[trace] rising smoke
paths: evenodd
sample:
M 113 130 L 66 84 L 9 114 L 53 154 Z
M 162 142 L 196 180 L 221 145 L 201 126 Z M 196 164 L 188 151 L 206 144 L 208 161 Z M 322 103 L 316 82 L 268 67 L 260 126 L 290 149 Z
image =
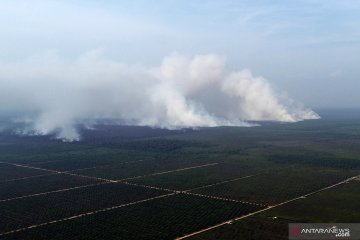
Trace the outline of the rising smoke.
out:
M 225 59 L 214 54 L 204 55 L 198 55 L 190 58 L 175 54 L 165 58 L 159 67 L 149 68 L 138 66 L 129 65 L 104 58 L 96 50 L 83 55 L 75 60 L 63 59 L 53 53 L 32 57 L 25 60 L 9 63 L 0 63 L 0 110 L 7 109 L 14 109 L 18 111 L 32 111 L 38 113 L 26 118 L 27 128 L 20 131 L 24 133 L 41 134 L 57 133 L 58 138 L 70 141 L 80 139 L 75 126 L 82 119 L 120 119 L 127 124 L 170 128 L 230 125 L 245 126 L 249 120 L 264 120 L 292 122 L 308 119 L 315 119 L 319 117 L 315 112 L 295 103 L 289 98 L 280 97 L 264 78 L 253 76 L 250 70 L 228 71 L 225 65 Z

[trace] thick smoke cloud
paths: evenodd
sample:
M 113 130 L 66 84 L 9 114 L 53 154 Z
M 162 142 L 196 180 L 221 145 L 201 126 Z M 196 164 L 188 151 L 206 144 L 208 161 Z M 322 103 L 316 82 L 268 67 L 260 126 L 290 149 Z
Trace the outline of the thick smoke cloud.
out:
M 211 126 L 229 125 L 246 126 L 248 120 L 264 120 L 292 122 L 308 119 L 315 119 L 319 117 L 315 112 L 295 103 L 290 99 L 277 94 L 265 78 L 253 76 L 250 70 L 228 71 L 225 64 L 225 59 L 214 54 L 204 55 L 198 55 L 190 58 L 175 54 L 165 58 L 159 67 L 150 68 L 146 67 L 129 65 L 104 58 L 98 51 L 92 51 L 74 60 L 64 59 L 53 53 L 49 53 L 10 63 L 0 63 L 0 110 L 8 109 L 20 111 L 30 111 L 38 113 L 26 118 L 28 128 L 22 130 L 23 133 L 42 134 L 57 133 L 58 138 L 66 140 L 76 140 L 80 137 L 76 130 L 75 125 L 85 119 L 121 119 L 122 123 L 137 125 L 144 125 L 168 128 Z

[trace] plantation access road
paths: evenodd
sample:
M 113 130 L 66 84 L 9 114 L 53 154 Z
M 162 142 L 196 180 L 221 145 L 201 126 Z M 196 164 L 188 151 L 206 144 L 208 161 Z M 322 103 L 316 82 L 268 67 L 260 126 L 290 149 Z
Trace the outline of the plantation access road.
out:
M 170 193 L 165 194 L 154 197 L 141 200 L 124 204 L 114 206 L 89 212 L 84 213 L 60 219 L 50 221 L 38 224 L 35 224 L 28 227 L 21 228 L 6 232 L 0 233 L 0 236 L 3 236 L 36 228 L 53 224 L 66 221 L 72 220 L 92 215 L 103 212 L 110 211 L 116 209 L 134 205 L 162 198 L 179 194 L 191 194 L 186 192 L 193 190 L 191 189 L 183 191 L 179 191 L 168 189 L 154 187 L 134 184 L 125 182 L 126 179 L 120 180 L 111 180 L 99 178 L 103 181 L 99 183 L 76 187 L 46 192 L 8 199 L 1 200 L 0 202 L 10 201 L 12 200 L 38 196 L 45 195 L 53 193 L 66 191 L 88 187 L 101 185 L 111 183 L 122 183 L 124 184 L 142 187 L 170 192 Z M 178 169 L 171 171 L 161 172 L 147 175 L 143 175 L 143 177 L 148 176 L 163 174 L 174 172 L 183 171 L 196 168 L 213 166 L 219 163 L 212 163 L 203 165 L 185 168 Z M 20 167 L 25 167 L 35 169 L 47 170 L 51 172 L 55 172 L 61 174 L 67 174 L 82 177 L 89 177 L 86 176 L 51 170 L 38 168 L 36 167 L 20 164 L 6 163 Z M 230 180 L 208 185 L 201 187 L 209 187 L 220 184 L 229 182 Z M 239 178 L 233 179 L 233 181 L 254 176 L 252 175 Z M 201 197 L 212 198 L 211 196 L 200 195 Z M 220 200 L 233 201 L 233 200 L 225 199 L 216 198 Z
M 176 240 L 180 240 L 184 239 L 215 229 L 228 224 L 232 224 L 237 221 L 253 216 L 259 213 L 264 212 L 269 210 L 286 204 L 295 201 L 302 199 L 315 194 L 335 187 L 346 183 L 350 181 L 358 179 L 360 175 L 356 175 L 347 179 L 334 184 L 320 189 L 300 196 L 280 203 L 275 205 L 269 206 L 267 208 L 242 216 L 235 218 L 229 220 L 212 226 L 192 233 L 186 235 L 181 237 L 176 238 Z
M 110 211 L 116 209 L 134 205 L 162 198 L 179 194 L 184 194 L 193 195 L 206 198 L 227 201 L 243 203 L 250 204 L 257 204 L 224 198 L 209 196 L 201 194 L 191 193 L 190 191 L 214 186 L 251 177 L 258 175 L 258 174 L 241 177 L 216 183 L 203 186 L 182 191 L 175 190 L 135 184 L 126 182 L 128 180 L 137 179 L 143 177 L 153 176 L 175 172 L 184 171 L 192 169 L 207 167 L 216 165 L 219 163 L 213 163 L 190 167 L 161 172 L 145 175 L 117 180 L 112 180 L 101 178 L 88 176 L 66 172 L 58 171 L 20 164 L 13 163 L 1 162 L 6 164 L 27 168 L 48 171 L 52 173 L 63 174 L 80 177 L 94 179 L 102 181 L 102 182 L 94 184 L 63 189 L 40 193 L 8 199 L 1 200 L 0 202 L 4 202 L 19 199 L 44 195 L 50 194 L 52 193 L 68 191 L 82 188 L 95 186 L 112 183 L 121 183 L 129 185 L 154 189 L 166 191 L 171 193 L 165 194 L 137 201 L 119 205 L 84 213 L 60 219 L 50 221 L 38 224 L 35 224 L 28 227 L 21 228 L 6 232 L 0 233 L 0 236 L 3 236 L 32 229 L 57 223 L 76 219 L 96 214 L 98 213 Z
M 175 172 L 184 171 L 192 169 L 207 167 L 216 165 L 219 163 L 214 163 L 184 168 L 172 170 L 171 171 L 159 172 L 156 173 L 139 176 L 121 179 L 119 180 L 111 180 L 103 178 L 93 177 L 73 173 L 64 171 L 58 171 L 36 167 L 13 163 L 1 162 L 2 163 L 20 167 L 47 171 L 52 173 L 44 176 L 48 176 L 64 174 L 74 176 L 91 179 L 99 180 L 101 182 L 99 183 L 91 184 L 80 186 L 61 189 L 33 194 L 16 197 L 5 199 L 0 199 L 0 202 L 6 202 L 14 200 L 27 198 L 39 196 L 46 195 L 54 193 L 62 192 L 79 189 L 102 185 L 112 183 L 121 183 L 127 180 L 133 179 L 164 174 Z M 31 178 L 29 177 L 27 178 L 23 178 L 26 179 Z
M 151 186 L 147 185 L 135 184 L 136 183 L 122 182 L 125 184 L 132 186 L 142 187 L 144 188 L 160 190 L 165 191 L 169 191 L 178 194 L 182 194 L 195 196 L 212 199 L 225 201 L 232 202 L 240 203 L 244 204 L 255 205 L 263 207 L 267 207 L 266 205 L 250 202 L 237 200 L 228 198 L 225 198 L 207 195 L 195 193 L 190 192 L 197 189 L 200 189 L 198 188 L 194 188 L 186 190 L 177 190 L 165 188 Z M 203 188 L 215 186 L 220 184 L 230 182 L 228 181 L 224 181 L 217 184 L 205 185 L 207 186 L 200 187 Z M 245 178 L 245 177 L 241 178 L 237 178 L 237 180 L 239 180 Z
M 14 200 L 22 199 L 27 198 L 39 196 L 62 192 L 73 190 L 84 188 L 97 186 L 101 185 L 108 184 L 107 182 L 103 182 L 95 184 L 90 184 L 81 186 L 73 187 L 57 190 L 50 191 L 46 192 L 38 193 L 22 196 L 5 199 L 0 200 L 0 204 L 2 202 L 6 202 Z
M 65 218 L 55 220 L 38 224 L 31 225 L 31 226 L 10 231 L 6 232 L 0 233 L 0 237 L 3 236 L 20 232 L 36 228 L 66 221 L 73 220 L 87 216 L 89 216 L 103 212 L 105 212 L 126 207 L 154 200 L 170 196 L 175 195 L 175 193 L 168 193 L 170 194 L 166 194 L 154 197 L 141 200 L 124 204 L 119 205 L 106 208 L 80 214 Z
M 47 174 L 36 175 L 25 177 L 10 179 L 2 181 L 0 181 L 0 183 L 12 182 L 17 181 L 29 179 L 42 177 L 46 176 L 50 176 L 57 175 L 65 173 L 70 173 L 78 171 L 94 169 L 102 168 L 111 166 L 115 166 L 119 165 L 135 163 L 146 161 L 151 161 L 149 160 L 139 160 L 135 161 L 130 161 L 113 164 L 109 164 L 97 166 L 83 168 L 65 171 L 57 172 L 54 173 L 54 172 Z M 35 166 L 29 165 L 17 164 L 17 167 L 22 167 L 26 166 L 30 167 L 34 167 Z M 41 165 L 43 163 L 49 163 L 65 161 L 66 160 L 62 160 L 60 161 L 55 161 L 41 162 Z M 40 168 L 44 171 L 51 171 L 51 169 Z M 11 165 L 11 164 L 12 163 L 2 162 L 1 163 L 9 165 Z M 40 164 L 40 163 L 34 163 L 36 164 Z M 12 166 L 16 166 L 14 165 L 12 165 Z

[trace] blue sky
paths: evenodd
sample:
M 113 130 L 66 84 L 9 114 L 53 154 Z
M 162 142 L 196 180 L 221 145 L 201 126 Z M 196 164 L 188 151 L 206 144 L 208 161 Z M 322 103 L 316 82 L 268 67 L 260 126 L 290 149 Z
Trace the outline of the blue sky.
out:
M 0 62 L 8 62 L 49 51 L 55 51 L 61 56 L 72 58 L 94 49 L 102 49 L 108 58 L 139 65 L 158 65 L 163 57 L 175 52 L 187 55 L 214 53 L 227 57 L 228 68 L 240 69 L 249 68 L 257 75 L 265 77 L 279 89 L 286 92 L 291 96 L 313 107 L 360 107 L 360 96 L 358 92 L 360 88 L 360 0 L 264 0 L 238 1 L 222 0 L 169 0 L 147 1 L 143 0 L 121 1 L 57 1 L 13 0 L 0 2 Z

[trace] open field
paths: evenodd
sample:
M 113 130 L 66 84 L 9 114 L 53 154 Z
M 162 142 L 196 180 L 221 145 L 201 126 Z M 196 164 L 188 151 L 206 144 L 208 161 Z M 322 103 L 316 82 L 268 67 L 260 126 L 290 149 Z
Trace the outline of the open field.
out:
M 351 177 L 360 175 L 360 119 L 330 118 L 323 120 L 302 122 L 294 124 L 280 124 L 270 123 L 260 127 L 247 128 L 225 127 L 194 130 L 172 131 L 139 127 L 128 127 L 106 126 L 93 131 L 83 130 L 84 141 L 67 143 L 45 137 L 19 137 L 6 132 L 0 133 L 0 239 L 172 239 L 185 236 L 185 239 L 287 239 L 287 222 L 360 222 L 360 182 Z

